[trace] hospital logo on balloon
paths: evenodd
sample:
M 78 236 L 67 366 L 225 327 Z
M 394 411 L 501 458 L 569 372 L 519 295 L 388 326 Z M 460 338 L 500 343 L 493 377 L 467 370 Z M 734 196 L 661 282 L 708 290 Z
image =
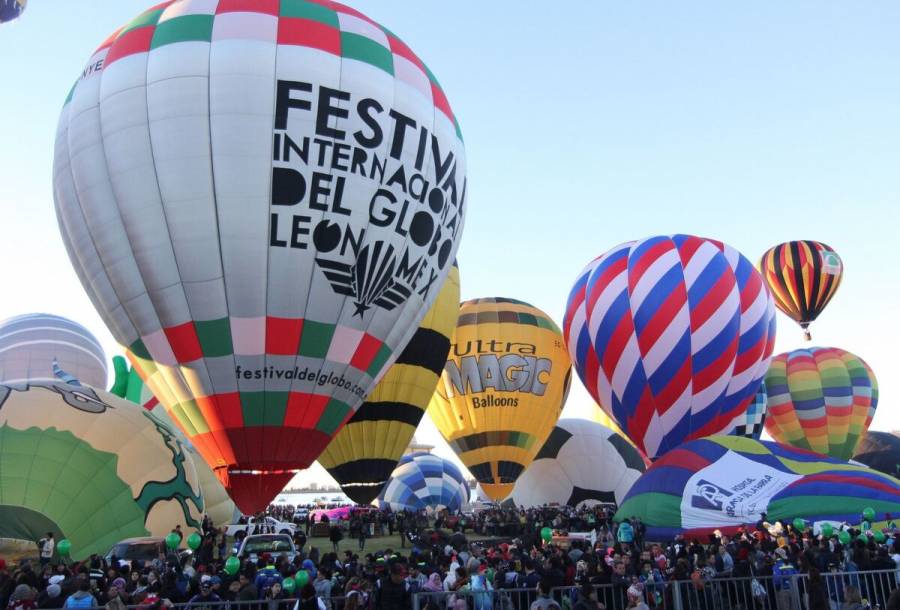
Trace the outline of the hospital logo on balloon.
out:
M 687 483 L 682 500 L 682 526 L 687 527 L 705 527 L 712 523 L 724 525 L 731 524 L 742 524 L 756 520 L 762 512 L 766 512 L 769 503 L 775 495 L 801 477 L 795 474 L 787 473 L 750 460 L 734 452 L 728 452 L 723 457 L 695 473 Z
M 315 265 L 336 293 L 353 298 L 355 314 L 361 317 L 373 307 L 391 311 L 414 294 L 425 300 L 439 287 L 438 279 L 452 262 L 452 253 L 462 225 L 466 183 L 461 141 L 434 133 L 430 127 L 376 99 L 306 82 L 278 80 L 276 93 L 269 247 L 315 252 Z

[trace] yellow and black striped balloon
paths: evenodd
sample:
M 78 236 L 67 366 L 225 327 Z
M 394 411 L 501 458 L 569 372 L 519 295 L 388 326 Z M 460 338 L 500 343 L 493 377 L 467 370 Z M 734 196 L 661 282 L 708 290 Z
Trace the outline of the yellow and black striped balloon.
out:
M 425 412 L 445 364 L 459 312 L 460 284 L 458 267 L 455 262 L 437 298 L 404 351 L 352 417 L 333 439 L 318 460 L 336 480 L 349 498 L 360 504 L 367 504 L 376 498 L 401 458 Z
M 831 300 L 841 283 L 843 267 L 841 259 L 831 247 L 823 243 L 810 240 L 785 242 L 769 249 L 760 260 L 760 271 L 773 296 L 777 308 L 797 322 L 804 331 L 807 340 L 811 339 L 808 329 L 809 324 L 814 321 Z
M 496 501 L 502 501 L 511 492 L 517 478 L 532 461 L 556 423 L 565 402 L 571 378 L 571 361 L 558 326 L 542 311 L 526 303 L 508 298 L 484 298 L 467 301 L 462 304 L 452 347 L 439 384 L 429 407 L 429 413 L 442 435 L 489 496 Z

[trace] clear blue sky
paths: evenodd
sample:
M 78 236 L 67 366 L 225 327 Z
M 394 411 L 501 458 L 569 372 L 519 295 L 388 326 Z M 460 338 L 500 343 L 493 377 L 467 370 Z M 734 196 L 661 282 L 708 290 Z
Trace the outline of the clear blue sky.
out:
M 813 330 L 815 344 L 843 347 L 867 359 L 879 378 L 883 397 L 872 428 L 900 428 L 896 313 L 900 311 L 899 232 L 900 216 L 900 4 L 895 1 L 755 3 L 691 2 L 379 2 L 368 0 L 349 3 L 396 32 L 431 66 L 446 91 L 465 135 L 470 181 L 469 215 L 459 257 L 464 297 L 509 296 L 529 301 L 560 321 L 570 283 L 588 260 L 622 241 L 662 233 L 686 232 L 725 240 L 754 260 L 769 246 L 791 239 L 818 239 L 836 247 L 847 267 L 843 287 Z M 50 173 L 55 125 L 63 99 L 90 53 L 109 33 L 151 4 L 150 0 L 31 0 L 22 20 L 0 27 L 0 269 L 5 280 L 0 295 L 0 318 L 38 309 L 72 317 L 92 328 L 112 353 L 116 347 L 86 298 L 62 248 L 53 211 Z M 802 345 L 801 332 L 779 313 L 778 352 Z M 566 414 L 587 414 L 589 399 L 579 387 Z M 422 438 L 438 441 L 427 420 Z

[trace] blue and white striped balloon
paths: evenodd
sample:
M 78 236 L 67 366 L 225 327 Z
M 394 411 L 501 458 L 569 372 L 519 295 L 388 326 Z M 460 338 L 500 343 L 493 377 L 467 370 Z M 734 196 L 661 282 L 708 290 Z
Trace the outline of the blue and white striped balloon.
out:
M 419 452 L 403 457 L 393 472 L 390 479 L 376 501 L 379 507 L 388 507 L 395 511 L 414 511 L 447 509 L 450 513 L 457 513 L 469 500 L 469 489 L 461 470 L 450 461 L 429 453 Z

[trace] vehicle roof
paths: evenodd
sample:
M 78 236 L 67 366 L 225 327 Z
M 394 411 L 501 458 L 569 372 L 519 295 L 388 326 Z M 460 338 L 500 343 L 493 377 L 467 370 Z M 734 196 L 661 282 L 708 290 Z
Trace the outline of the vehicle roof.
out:
M 275 533 L 266 533 L 262 534 L 255 534 L 249 535 L 244 538 L 245 543 L 249 540 L 259 538 L 279 538 L 288 540 L 293 543 L 293 539 L 289 535 L 285 534 Z
M 130 544 L 133 543 L 143 543 L 164 542 L 165 539 L 162 537 L 154 537 L 135 537 L 123 539 L 118 542 L 113 546 L 126 543 Z

